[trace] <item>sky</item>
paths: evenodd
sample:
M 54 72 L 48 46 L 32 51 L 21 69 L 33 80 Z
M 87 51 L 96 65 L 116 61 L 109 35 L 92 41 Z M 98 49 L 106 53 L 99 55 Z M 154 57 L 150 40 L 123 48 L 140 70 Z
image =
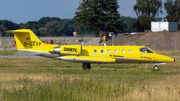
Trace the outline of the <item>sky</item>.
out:
M 77 8 L 82 0 L 1 0 L 0 7 L 0 20 L 9 20 L 16 23 L 25 23 L 29 21 L 38 21 L 40 18 L 45 17 L 58 17 L 62 19 L 68 18 L 72 19 L 74 16 Z M 118 0 L 118 4 L 120 7 L 118 10 L 121 16 L 124 16 L 137 17 L 134 11 L 133 12 L 133 7 L 136 3 L 136 0 Z M 163 6 L 165 1 L 167 0 L 161 0 L 163 2 Z M 162 9 L 165 13 L 164 9 L 164 7 L 162 7 Z M 164 14 L 164 15 L 165 16 L 167 14 Z M 161 14 L 160 17 L 162 16 Z

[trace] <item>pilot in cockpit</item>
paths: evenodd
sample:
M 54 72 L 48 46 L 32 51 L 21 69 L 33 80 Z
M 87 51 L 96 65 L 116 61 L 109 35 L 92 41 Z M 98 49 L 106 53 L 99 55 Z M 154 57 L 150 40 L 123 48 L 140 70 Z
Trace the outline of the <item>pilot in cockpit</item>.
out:
M 146 53 L 154 53 L 151 51 L 147 48 L 141 48 L 140 51 Z

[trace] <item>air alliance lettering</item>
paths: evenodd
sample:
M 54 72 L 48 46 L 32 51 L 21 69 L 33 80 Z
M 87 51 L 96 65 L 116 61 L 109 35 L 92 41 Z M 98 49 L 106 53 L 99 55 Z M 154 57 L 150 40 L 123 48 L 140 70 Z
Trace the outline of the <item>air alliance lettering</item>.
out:
M 64 47 L 64 51 L 77 52 L 77 48 L 70 48 Z
M 119 57 L 123 57 L 125 56 L 115 55 L 111 55 L 111 54 L 108 56 Z
M 41 42 L 37 42 L 33 41 L 35 42 L 28 42 L 30 43 L 24 42 L 24 46 L 40 46 L 41 44 Z

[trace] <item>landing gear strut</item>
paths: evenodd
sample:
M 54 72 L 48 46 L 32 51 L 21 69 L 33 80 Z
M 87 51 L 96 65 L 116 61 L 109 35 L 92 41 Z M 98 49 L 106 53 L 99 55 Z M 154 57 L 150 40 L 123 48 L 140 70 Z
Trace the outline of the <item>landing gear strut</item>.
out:
M 85 70 L 90 70 L 91 68 L 90 63 L 83 63 L 82 65 L 82 69 Z
M 155 70 L 159 70 L 159 68 L 156 64 L 153 68 Z

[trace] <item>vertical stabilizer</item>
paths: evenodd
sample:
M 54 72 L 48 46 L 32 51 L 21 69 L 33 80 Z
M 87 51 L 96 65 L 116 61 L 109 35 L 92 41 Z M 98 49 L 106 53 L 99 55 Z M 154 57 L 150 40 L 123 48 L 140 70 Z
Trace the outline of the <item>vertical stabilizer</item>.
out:
M 17 49 L 20 50 L 31 50 L 46 51 L 53 51 L 53 50 L 54 47 L 58 47 L 60 45 L 46 44 L 41 41 L 40 40 L 30 29 L 20 29 L 16 30 L 10 30 L 6 32 L 13 33 L 14 33 L 14 36 L 16 41 Z

